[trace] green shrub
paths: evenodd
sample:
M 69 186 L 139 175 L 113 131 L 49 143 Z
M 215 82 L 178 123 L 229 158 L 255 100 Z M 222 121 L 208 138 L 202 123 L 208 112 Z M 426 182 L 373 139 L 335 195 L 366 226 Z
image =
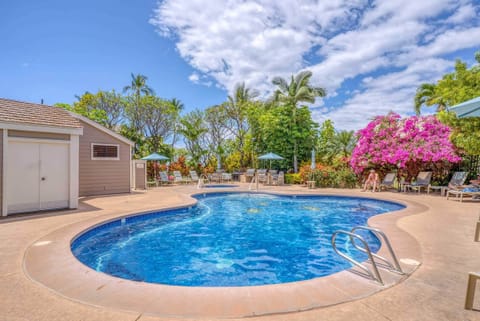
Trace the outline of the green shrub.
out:
M 311 180 L 315 181 L 315 185 L 318 187 L 345 188 L 352 188 L 357 187 L 358 179 L 354 172 L 348 167 L 335 168 L 328 166 L 321 165 L 317 165 L 317 166 L 313 171 L 307 166 L 302 166 L 299 173 L 302 179 L 302 182 L 310 181 Z
M 302 178 L 300 174 L 298 173 L 293 173 L 289 174 L 285 174 L 285 183 L 288 184 L 302 184 Z

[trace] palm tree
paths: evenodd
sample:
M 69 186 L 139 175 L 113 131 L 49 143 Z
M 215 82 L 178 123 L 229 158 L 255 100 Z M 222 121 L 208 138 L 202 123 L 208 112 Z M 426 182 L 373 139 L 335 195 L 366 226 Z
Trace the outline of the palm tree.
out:
M 277 88 L 274 93 L 273 98 L 274 101 L 281 103 L 290 107 L 292 111 L 292 125 L 296 125 L 296 112 L 298 103 L 303 102 L 310 103 L 314 103 L 317 97 L 322 97 L 326 96 L 326 89 L 319 87 L 315 87 L 310 84 L 310 80 L 312 76 L 312 72 L 308 71 L 302 71 L 294 76 L 292 74 L 290 84 L 284 79 L 280 77 L 275 77 L 271 82 L 278 87 Z M 292 134 L 294 142 L 294 160 L 293 158 L 294 166 L 294 171 L 298 172 L 298 144 L 295 135 Z
M 424 83 L 417 89 L 416 94 L 414 100 L 414 109 L 416 114 L 420 116 L 421 110 L 421 106 L 424 105 L 428 106 L 437 105 L 437 111 L 441 111 L 446 109 L 446 101 L 438 92 L 436 84 Z
M 184 104 L 179 100 L 175 98 L 174 98 L 170 100 L 170 102 L 176 111 L 178 113 L 175 113 L 179 116 L 181 111 L 184 109 Z M 175 122 L 173 130 L 172 145 L 172 151 L 174 151 L 174 146 L 176 142 L 177 137 L 177 133 L 180 125 L 178 119 L 176 119 Z
M 141 102 L 142 94 L 149 96 L 154 95 L 153 89 L 146 84 L 148 78 L 142 74 L 135 75 L 131 72 L 131 84 L 123 88 L 123 93 L 130 92 L 133 94 L 128 98 L 129 104 L 127 110 L 127 114 L 129 114 L 131 119 L 132 125 L 136 131 L 141 131 L 141 120 L 142 116 L 141 109 Z
M 355 145 L 356 141 L 356 139 L 354 131 L 349 131 L 343 130 L 338 132 L 337 131 L 335 138 L 335 143 L 336 147 L 344 157 L 348 157 L 351 153 Z
M 233 95 L 229 95 L 226 103 L 222 105 L 226 116 L 231 122 L 231 126 L 228 126 L 229 131 L 236 137 L 238 144 L 238 149 L 240 152 L 240 165 L 245 167 L 247 159 L 245 152 L 245 149 L 247 134 L 249 130 L 249 125 L 247 119 L 247 110 L 250 102 L 251 102 L 259 95 L 258 91 L 247 88 L 244 83 L 239 83 L 234 87 Z
M 154 90 L 145 83 L 149 79 L 145 76 L 140 74 L 136 75 L 135 76 L 132 72 L 131 75 L 131 84 L 123 88 L 124 93 L 129 91 L 133 92 L 134 96 L 139 97 L 143 94 L 147 95 L 154 95 Z

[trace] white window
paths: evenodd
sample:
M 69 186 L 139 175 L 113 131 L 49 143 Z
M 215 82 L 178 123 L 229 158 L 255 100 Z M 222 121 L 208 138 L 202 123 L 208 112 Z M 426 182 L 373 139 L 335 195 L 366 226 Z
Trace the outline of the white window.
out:
M 91 146 L 91 159 L 94 160 L 119 160 L 119 145 L 117 144 L 110 144 L 92 143 Z

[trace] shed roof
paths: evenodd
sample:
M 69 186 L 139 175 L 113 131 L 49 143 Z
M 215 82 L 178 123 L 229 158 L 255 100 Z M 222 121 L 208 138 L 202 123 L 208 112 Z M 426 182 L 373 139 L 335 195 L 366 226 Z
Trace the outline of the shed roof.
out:
M 80 121 L 74 117 L 67 111 L 63 109 L 46 105 L 31 103 L 17 101 L 8 99 L 0 98 L 0 122 L 17 123 L 24 124 L 70 128 L 82 128 Z

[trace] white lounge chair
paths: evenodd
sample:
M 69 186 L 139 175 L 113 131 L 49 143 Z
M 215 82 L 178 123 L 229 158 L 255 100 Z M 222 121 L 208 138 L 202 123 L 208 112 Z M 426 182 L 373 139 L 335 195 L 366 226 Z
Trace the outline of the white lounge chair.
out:
M 199 181 L 199 177 L 196 171 L 192 170 L 189 171 L 190 177 L 191 182 L 196 183 Z
M 160 172 L 160 176 L 159 181 L 160 185 L 166 184 L 170 184 L 174 182 L 170 181 L 168 176 L 166 172 Z
M 478 187 L 471 186 L 467 186 L 460 190 L 454 190 L 452 189 L 448 190 L 446 195 L 448 200 L 450 196 L 450 195 L 454 195 L 456 200 L 460 199 L 460 202 L 464 202 L 463 201 L 464 196 L 469 196 L 473 198 L 471 199 L 477 199 L 477 196 L 480 197 L 480 188 Z
M 178 171 L 173 171 L 174 179 L 174 183 L 187 183 L 188 181 L 188 179 L 184 179 L 180 172 Z

